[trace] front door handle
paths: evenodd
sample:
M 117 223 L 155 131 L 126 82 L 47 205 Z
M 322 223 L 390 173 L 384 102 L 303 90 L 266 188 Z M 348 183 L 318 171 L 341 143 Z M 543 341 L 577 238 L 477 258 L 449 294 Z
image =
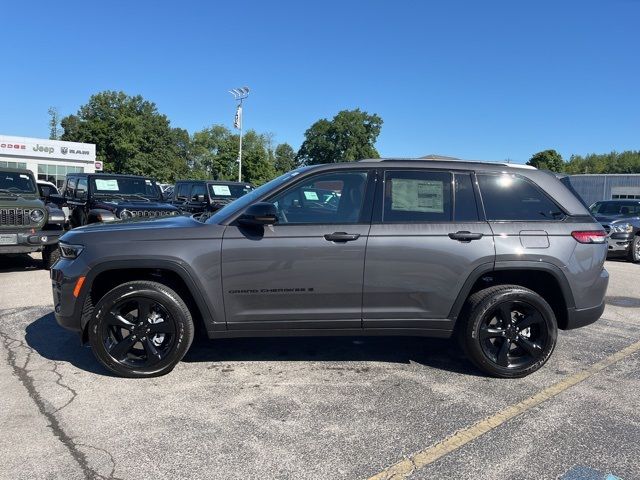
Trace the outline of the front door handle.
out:
M 457 232 L 448 234 L 449 238 L 463 242 L 467 243 L 473 240 L 477 240 L 483 237 L 483 233 L 475 233 L 467 231 L 459 231 Z
M 324 235 L 325 240 L 329 241 L 338 242 L 347 242 L 357 240 L 360 236 L 360 234 L 351 234 L 344 232 L 335 232 L 333 233 Z

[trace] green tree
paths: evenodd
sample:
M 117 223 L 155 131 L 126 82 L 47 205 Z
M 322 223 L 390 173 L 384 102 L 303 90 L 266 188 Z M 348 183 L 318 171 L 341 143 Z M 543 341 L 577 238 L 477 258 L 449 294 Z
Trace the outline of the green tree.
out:
M 58 140 L 60 137 L 60 129 L 59 127 L 60 119 L 58 111 L 56 107 L 49 107 L 48 112 L 49 118 L 50 116 L 49 123 L 49 128 L 50 130 L 49 139 L 54 140 Z
M 640 151 L 626 151 L 619 153 L 614 151 L 606 154 L 589 154 L 585 156 L 576 155 L 572 155 L 566 165 L 565 171 L 572 174 L 597 173 L 640 173 Z
M 219 180 L 236 180 L 238 176 L 238 165 L 239 135 L 233 133 L 223 125 L 214 125 L 193 134 L 192 141 L 190 163 L 193 175 L 197 178 L 211 178 Z M 273 178 L 276 174 L 271 152 L 269 148 L 270 140 L 270 134 L 259 134 L 253 130 L 248 130 L 243 137 L 242 180 L 259 185 Z
M 314 123 L 305 133 L 305 139 L 297 155 L 298 163 L 307 165 L 353 161 L 365 158 L 378 158 L 379 154 L 375 148 L 375 143 L 380 132 L 383 121 L 378 115 L 357 110 L 345 110 L 338 113 L 332 120 L 322 119 Z
M 160 181 L 171 181 L 184 176 L 188 171 L 188 155 L 190 139 L 186 131 L 172 128 L 166 116 L 158 112 L 155 104 L 146 100 L 141 95 L 129 96 L 123 92 L 105 91 L 92 96 L 87 104 L 80 107 L 76 115 L 71 115 L 62 119 L 61 124 L 64 130 L 61 139 L 70 141 L 95 143 L 97 159 L 104 162 L 104 169 L 109 172 L 148 175 Z
M 556 150 L 550 149 L 539 152 L 533 155 L 527 163 L 527 165 L 533 166 L 539 169 L 546 169 L 555 172 L 562 172 L 564 167 L 564 162 L 560 154 Z
M 277 174 L 281 174 L 287 172 L 296 168 L 297 166 L 296 157 L 296 153 L 292 147 L 288 143 L 284 143 L 278 145 L 275 150 L 274 161 L 274 166 Z

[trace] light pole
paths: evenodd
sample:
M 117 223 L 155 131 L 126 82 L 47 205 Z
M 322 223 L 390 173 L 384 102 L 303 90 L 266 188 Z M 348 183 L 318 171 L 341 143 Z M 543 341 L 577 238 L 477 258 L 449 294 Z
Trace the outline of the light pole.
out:
M 235 88 L 229 91 L 233 96 L 235 100 L 238 101 L 234 123 L 234 127 L 240 130 L 239 141 L 238 170 L 238 182 L 242 182 L 242 143 L 243 137 L 242 114 L 242 106 L 243 100 L 247 98 L 249 94 L 249 88 L 245 86 L 246 87 Z

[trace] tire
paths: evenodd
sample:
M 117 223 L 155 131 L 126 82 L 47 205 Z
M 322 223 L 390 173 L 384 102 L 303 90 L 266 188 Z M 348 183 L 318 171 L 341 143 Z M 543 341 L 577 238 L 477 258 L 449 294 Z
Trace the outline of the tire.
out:
M 476 367 L 492 376 L 504 378 L 520 378 L 533 373 L 545 364 L 553 352 L 557 339 L 557 323 L 553 310 L 541 296 L 526 288 L 516 285 L 499 285 L 482 290 L 472 295 L 467 301 L 461 326 L 458 330 L 459 339 L 467 356 Z
M 52 267 L 60 257 L 60 250 L 57 244 L 53 245 L 47 245 L 43 248 L 42 255 L 43 267 L 49 271 Z
M 640 235 L 635 235 L 629 247 L 630 249 L 628 253 L 628 260 L 634 263 L 640 262 Z
M 94 354 L 101 364 L 119 376 L 133 378 L 144 378 L 163 375 L 171 371 L 187 352 L 193 340 L 194 328 L 192 317 L 187 305 L 175 291 L 163 284 L 150 281 L 132 281 L 116 287 L 103 296 L 96 305 L 88 325 L 88 339 Z

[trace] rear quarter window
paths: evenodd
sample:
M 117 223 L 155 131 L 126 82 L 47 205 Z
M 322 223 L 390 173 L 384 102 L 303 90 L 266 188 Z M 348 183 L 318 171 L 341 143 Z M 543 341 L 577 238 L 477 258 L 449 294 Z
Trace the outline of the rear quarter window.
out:
M 477 177 L 487 220 L 503 221 L 547 221 L 560 220 L 564 218 L 564 213 L 540 188 L 523 178 L 516 175 L 506 174 L 478 174 Z

